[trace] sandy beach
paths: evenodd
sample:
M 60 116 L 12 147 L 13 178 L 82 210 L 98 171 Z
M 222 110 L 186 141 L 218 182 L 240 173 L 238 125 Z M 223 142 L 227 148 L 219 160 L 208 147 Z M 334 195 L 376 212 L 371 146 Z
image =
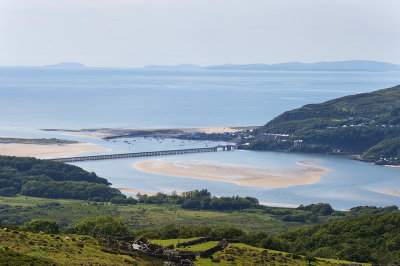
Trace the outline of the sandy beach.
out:
M 176 176 L 188 178 L 194 178 L 212 180 L 233 183 L 244 186 L 252 186 L 268 188 L 278 188 L 310 184 L 318 182 L 321 176 L 329 171 L 329 169 L 311 164 L 310 162 L 296 162 L 303 168 L 269 168 L 247 167 L 240 167 L 229 165 L 216 165 L 203 162 L 193 161 L 178 161 L 156 160 L 145 160 L 135 164 L 136 168 L 143 171 L 158 174 Z
M 60 144 L 28 144 L 10 143 L 6 144 L 2 143 L 0 145 L 0 155 L 16 156 L 29 157 L 34 157 L 44 159 L 63 157 L 73 156 L 86 153 L 104 150 L 104 148 L 97 146 L 93 144 L 86 143 L 66 144 L 58 145 Z

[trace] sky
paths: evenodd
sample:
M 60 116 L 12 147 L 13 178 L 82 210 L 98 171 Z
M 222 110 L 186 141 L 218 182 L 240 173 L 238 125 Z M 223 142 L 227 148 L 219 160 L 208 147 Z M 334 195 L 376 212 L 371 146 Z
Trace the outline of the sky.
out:
M 55 64 L 61 62 L 76 62 L 91 66 L 135 67 L 147 65 L 169 65 L 184 64 L 215 65 L 228 63 L 239 64 L 292 62 L 297 61 L 308 62 L 352 60 L 373 60 L 400 64 L 400 0 L 0 0 L 0 66 L 41 65 Z

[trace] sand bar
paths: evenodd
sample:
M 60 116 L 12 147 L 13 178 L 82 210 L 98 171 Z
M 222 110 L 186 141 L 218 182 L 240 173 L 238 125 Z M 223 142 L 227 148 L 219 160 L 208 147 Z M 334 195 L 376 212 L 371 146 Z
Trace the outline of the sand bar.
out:
M 372 190 L 372 191 L 383 194 L 388 195 L 400 197 L 400 190 L 386 189 L 380 189 L 376 190 Z
M 151 196 L 155 195 L 158 193 L 156 192 L 144 190 L 141 190 L 133 188 L 121 187 L 116 188 L 122 192 L 138 194 L 140 193 L 141 194 L 145 194 Z
M 318 182 L 321 176 L 329 171 L 329 169 L 322 167 L 310 164 L 310 162 L 296 162 L 303 168 L 271 168 L 247 167 L 241 167 L 229 165 L 217 165 L 204 162 L 194 161 L 171 161 L 155 159 L 156 160 L 147 160 L 136 163 L 135 167 L 140 170 L 156 174 L 175 176 L 189 178 L 194 178 L 212 180 L 233 183 L 244 186 L 252 186 L 268 188 L 279 188 L 293 186 L 312 184 Z
M 34 157 L 42 159 L 57 158 L 62 157 L 66 157 L 78 155 L 90 152 L 94 152 L 104 150 L 104 148 L 88 143 L 66 144 L 58 145 L 60 144 L 48 144 L 44 145 L 38 144 L 26 144 L 12 143 L 6 144 L 0 143 L 0 155 L 16 156 L 29 157 Z

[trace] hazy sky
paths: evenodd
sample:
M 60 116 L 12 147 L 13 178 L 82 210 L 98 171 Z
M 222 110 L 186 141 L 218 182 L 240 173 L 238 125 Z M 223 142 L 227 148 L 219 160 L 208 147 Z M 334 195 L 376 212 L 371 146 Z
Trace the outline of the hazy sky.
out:
M 0 0 L 0 65 L 42 65 L 63 62 L 78 62 L 91 66 L 139 66 L 153 64 L 166 65 L 188 63 L 207 65 L 230 63 L 240 64 L 253 63 L 272 63 L 296 61 L 311 62 L 361 59 L 391 62 L 400 64 L 400 0 Z

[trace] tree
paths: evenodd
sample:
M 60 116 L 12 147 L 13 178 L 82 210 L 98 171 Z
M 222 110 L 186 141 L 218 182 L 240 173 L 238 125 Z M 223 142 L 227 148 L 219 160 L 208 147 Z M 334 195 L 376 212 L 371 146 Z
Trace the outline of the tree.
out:
M 313 255 L 309 254 L 308 253 L 305 257 L 305 260 L 309 263 L 307 264 L 311 265 L 311 262 L 315 262 L 317 260 Z

